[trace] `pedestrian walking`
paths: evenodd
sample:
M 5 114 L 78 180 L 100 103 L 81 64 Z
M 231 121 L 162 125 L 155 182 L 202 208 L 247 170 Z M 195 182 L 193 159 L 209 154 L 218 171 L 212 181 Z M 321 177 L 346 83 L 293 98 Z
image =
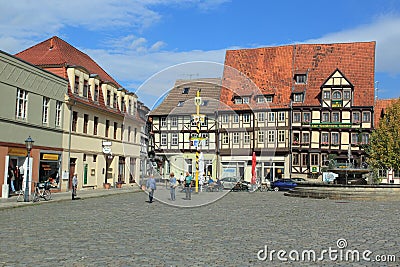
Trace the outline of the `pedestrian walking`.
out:
M 76 197 L 77 193 L 78 180 L 77 177 L 77 173 L 75 173 L 72 179 L 72 199 L 73 201 Z
M 156 182 L 153 176 L 152 176 L 147 180 L 146 187 L 147 188 L 149 195 L 149 203 L 152 203 L 153 202 L 154 192 L 156 189 Z
M 178 183 L 176 178 L 175 177 L 173 172 L 171 172 L 169 181 L 170 183 L 170 191 L 171 201 L 175 201 L 176 199 L 176 191 L 177 183 Z
M 184 199 L 188 200 L 191 200 L 191 187 L 192 177 L 189 172 L 186 172 L 185 183 L 186 198 Z

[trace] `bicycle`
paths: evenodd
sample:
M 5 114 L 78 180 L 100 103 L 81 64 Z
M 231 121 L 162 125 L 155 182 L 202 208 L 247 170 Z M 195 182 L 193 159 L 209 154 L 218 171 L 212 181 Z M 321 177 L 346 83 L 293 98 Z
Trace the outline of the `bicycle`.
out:
M 40 186 L 40 183 L 35 182 L 35 189 L 32 196 L 32 201 L 35 202 L 40 201 L 40 198 L 44 198 L 47 201 L 51 199 L 50 183 L 47 181 L 46 181 L 43 186 L 44 187 Z

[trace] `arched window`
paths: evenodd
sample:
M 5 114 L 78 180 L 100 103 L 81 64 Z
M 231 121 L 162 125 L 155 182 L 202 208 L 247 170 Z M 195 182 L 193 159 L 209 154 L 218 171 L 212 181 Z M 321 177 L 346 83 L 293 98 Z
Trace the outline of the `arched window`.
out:
M 332 98 L 335 99 L 341 99 L 342 97 L 342 95 L 340 91 L 337 91 L 333 92 Z

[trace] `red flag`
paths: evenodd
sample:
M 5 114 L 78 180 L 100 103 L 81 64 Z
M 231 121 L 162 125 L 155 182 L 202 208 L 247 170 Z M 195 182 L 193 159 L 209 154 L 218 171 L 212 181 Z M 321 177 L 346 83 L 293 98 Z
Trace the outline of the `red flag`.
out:
M 252 157 L 252 175 L 251 184 L 255 184 L 256 182 L 256 156 L 255 152 L 253 152 Z

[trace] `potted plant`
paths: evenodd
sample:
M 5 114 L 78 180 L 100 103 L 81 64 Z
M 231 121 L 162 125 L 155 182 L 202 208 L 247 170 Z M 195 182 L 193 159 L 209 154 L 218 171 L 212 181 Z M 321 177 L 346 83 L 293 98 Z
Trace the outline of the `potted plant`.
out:
M 111 185 L 110 183 L 103 183 L 103 187 L 106 189 L 110 189 Z

